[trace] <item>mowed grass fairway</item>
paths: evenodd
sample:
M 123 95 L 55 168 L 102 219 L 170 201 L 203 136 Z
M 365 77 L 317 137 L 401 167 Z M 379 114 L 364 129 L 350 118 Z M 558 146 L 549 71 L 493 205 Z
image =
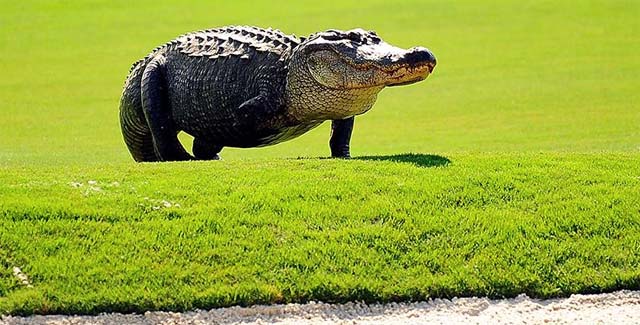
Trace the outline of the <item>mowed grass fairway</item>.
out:
M 294 4 L 285 1 L 184 4 L 166 1 L 3 1 L 0 9 L 0 314 L 65 313 L 95 313 L 106 311 L 184 310 L 241 304 L 323 301 L 391 301 L 474 295 L 497 297 L 524 294 L 540 297 L 640 288 L 640 25 L 639 1 L 459 1 L 454 4 L 431 1 L 329 1 Z M 262 149 L 223 149 L 224 161 L 151 164 L 134 164 L 120 137 L 117 103 L 130 65 L 155 47 L 184 32 L 229 24 L 272 26 L 300 36 L 324 29 L 361 27 L 374 30 L 389 43 L 405 47 L 426 45 L 439 57 L 435 73 L 424 83 L 384 90 L 371 112 L 357 118 L 352 144 L 353 160 L 328 160 L 328 123 L 293 141 Z

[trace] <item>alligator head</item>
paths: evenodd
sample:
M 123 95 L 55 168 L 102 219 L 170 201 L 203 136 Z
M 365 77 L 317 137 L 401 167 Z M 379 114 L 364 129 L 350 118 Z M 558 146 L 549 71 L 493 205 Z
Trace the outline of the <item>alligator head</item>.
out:
M 340 119 L 364 113 L 373 105 L 380 90 L 387 86 L 393 86 L 410 84 L 426 79 L 433 71 L 436 64 L 435 56 L 426 48 L 416 47 L 406 50 L 390 45 L 379 38 L 376 33 L 358 29 L 348 31 L 330 30 L 314 34 L 300 44 L 293 52 L 287 78 L 287 90 L 297 115 L 302 115 L 317 119 Z

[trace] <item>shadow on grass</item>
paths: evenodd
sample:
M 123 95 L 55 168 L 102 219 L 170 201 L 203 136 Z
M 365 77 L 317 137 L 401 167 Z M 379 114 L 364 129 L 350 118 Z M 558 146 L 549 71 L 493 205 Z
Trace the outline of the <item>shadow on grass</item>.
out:
M 356 160 L 379 161 L 389 161 L 394 162 L 409 163 L 422 168 L 445 166 L 452 162 L 447 158 L 442 156 L 436 155 L 419 154 L 411 153 L 402 154 L 381 156 L 369 156 L 353 157 L 352 159 Z

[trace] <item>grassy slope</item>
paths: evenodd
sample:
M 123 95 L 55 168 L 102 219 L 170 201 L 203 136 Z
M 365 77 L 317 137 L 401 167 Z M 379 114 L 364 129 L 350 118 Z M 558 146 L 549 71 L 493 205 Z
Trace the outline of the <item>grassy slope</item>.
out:
M 638 233 L 640 223 L 638 69 L 640 5 L 632 1 L 499 1 L 488 4 L 470 0 L 453 4 L 430 1 L 342 1 L 293 4 L 283 1 L 178 4 L 160 1 L 23 2 L 3 3 L 0 13 L 0 109 L 4 115 L 0 122 L 0 313 L 126 311 L 153 308 L 181 309 L 254 302 L 363 299 L 388 300 L 475 294 L 495 296 L 525 292 L 540 296 L 640 287 Z M 225 162 L 152 165 L 133 165 L 120 138 L 116 106 L 128 65 L 152 48 L 183 32 L 225 24 L 255 24 L 305 34 L 325 28 L 371 27 L 389 42 L 402 46 L 426 45 L 440 58 L 436 74 L 423 84 L 383 91 L 374 110 L 358 119 L 352 147 L 355 155 L 381 155 L 368 160 L 348 161 L 281 159 L 327 155 L 327 125 L 296 140 L 269 148 L 245 150 L 224 149 Z M 19 265 L 34 283 L 34 288 L 23 288 L 11 274 L 11 267 Z M 453 163 L 435 168 L 443 160 L 425 155 L 392 157 L 402 152 L 439 153 Z M 164 208 L 162 200 L 180 203 L 180 207 Z M 527 152 L 478 154 L 477 152 Z
M 130 160 L 120 138 L 116 110 L 124 78 L 130 64 L 156 46 L 186 31 L 225 24 L 253 24 L 278 27 L 288 32 L 305 34 L 325 28 L 348 28 L 358 26 L 374 29 L 389 42 L 402 46 L 422 45 L 430 47 L 440 59 L 436 73 L 424 84 L 384 90 L 374 110 L 358 119 L 354 139 L 354 153 L 359 155 L 415 152 L 559 150 L 566 151 L 638 151 L 640 120 L 638 82 L 640 39 L 639 5 L 632 1 L 538 1 L 524 2 L 505 0 L 488 4 L 476 1 L 452 4 L 435 1 L 405 1 L 398 3 L 383 1 L 342 1 L 294 4 L 269 1 L 254 3 L 212 4 L 205 1 L 187 5 L 158 1 L 22 2 L 2 3 L 0 35 L 0 97 L 4 119 L 0 119 L 0 163 L 21 164 L 64 164 Z M 226 159 L 327 155 L 327 125 L 299 139 L 270 148 L 251 150 L 224 150 Z
M 0 195 L 5 196 L 0 214 L 1 264 L 0 312 L 23 313 L 94 313 L 104 311 L 178 310 L 240 304 L 304 301 L 309 299 L 385 301 L 461 295 L 512 296 L 522 292 L 541 297 L 640 287 L 640 158 L 633 154 L 605 155 L 547 154 L 543 155 L 453 155 L 448 157 L 417 155 L 374 157 L 351 161 L 307 159 L 213 164 L 163 164 L 73 168 L 64 171 L 54 168 L 14 169 L 0 177 Z M 19 265 L 35 286 L 28 289 L 9 275 L 11 266 Z

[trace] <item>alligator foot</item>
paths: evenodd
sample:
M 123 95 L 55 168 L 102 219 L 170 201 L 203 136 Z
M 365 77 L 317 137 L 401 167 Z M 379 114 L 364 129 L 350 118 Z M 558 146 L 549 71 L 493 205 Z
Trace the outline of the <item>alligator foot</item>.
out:
M 215 160 L 213 161 L 223 160 L 219 154 L 216 154 L 214 155 L 206 158 L 202 157 L 195 157 L 196 160 Z
M 219 153 L 223 147 L 218 145 L 212 145 L 205 139 L 201 137 L 194 138 L 192 150 L 194 155 L 197 160 L 221 160 Z

